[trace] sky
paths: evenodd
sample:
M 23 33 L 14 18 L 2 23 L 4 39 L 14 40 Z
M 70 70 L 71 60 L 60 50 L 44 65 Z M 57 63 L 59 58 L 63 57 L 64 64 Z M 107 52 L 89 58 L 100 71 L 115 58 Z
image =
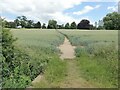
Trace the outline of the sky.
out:
M 77 23 L 79 23 L 82 19 L 86 19 L 90 20 L 91 24 L 93 24 L 97 21 L 101 20 L 107 13 L 110 13 L 114 11 L 117 11 L 118 0 L 0 0 L 0 7 L 1 11 L 0 15 L 3 19 L 4 18 L 9 21 L 13 21 L 18 16 L 24 15 L 29 19 L 31 19 L 35 21 L 35 22 L 40 21 L 42 23 L 46 23 L 49 21 L 47 20 L 53 19 L 57 20 L 58 24 L 64 24 L 68 22 L 70 22 L 70 23 L 74 21 Z

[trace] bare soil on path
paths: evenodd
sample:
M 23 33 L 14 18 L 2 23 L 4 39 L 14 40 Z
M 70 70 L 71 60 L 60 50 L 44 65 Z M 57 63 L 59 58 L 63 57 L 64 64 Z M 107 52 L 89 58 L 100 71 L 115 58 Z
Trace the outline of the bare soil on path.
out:
M 74 49 L 75 47 L 71 45 L 71 44 L 67 38 L 65 37 L 64 43 L 63 44 L 59 46 L 60 52 L 61 50 L 61 54 L 60 58 L 63 59 L 74 59 L 75 58 L 75 54 Z

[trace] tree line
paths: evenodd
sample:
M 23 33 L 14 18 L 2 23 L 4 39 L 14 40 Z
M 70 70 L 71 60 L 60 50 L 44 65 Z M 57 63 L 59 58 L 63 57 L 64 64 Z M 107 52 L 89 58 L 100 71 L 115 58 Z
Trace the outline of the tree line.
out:
M 13 22 L 9 22 L 5 20 L 4 22 L 4 26 L 7 28 L 20 28 L 18 27 L 23 28 L 35 28 L 50 29 L 90 29 L 90 28 L 94 26 L 92 25 L 90 25 L 90 21 L 85 19 L 81 20 L 82 21 L 78 24 L 75 23 L 77 22 L 67 23 L 64 25 L 65 24 L 59 25 L 56 20 L 50 20 L 49 19 L 48 24 L 47 26 L 44 22 L 43 25 L 42 25 L 40 21 L 36 22 L 36 23 L 32 20 L 28 20 L 26 16 L 18 16 Z
M 35 28 L 50 29 L 88 29 L 92 30 L 97 29 L 102 29 L 115 30 L 119 30 L 120 28 L 120 23 L 119 25 L 120 21 L 120 14 L 116 12 L 112 12 L 114 13 L 110 13 L 106 15 L 103 19 L 104 20 L 99 21 L 98 23 L 101 23 L 101 21 L 103 21 L 103 23 L 99 25 L 99 24 L 96 23 L 98 22 L 95 22 L 95 26 L 94 27 L 91 23 L 90 25 L 90 21 L 86 19 L 81 20 L 77 25 L 76 22 L 69 23 L 69 22 L 64 25 L 65 24 L 59 25 L 56 20 L 50 20 L 48 21 L 48 25 L 44 24 L 46 23 L 41 24 L 40 21 L 36 22 L 36 23 L 32 20 L 28 20 L 26 16 L 19 16 L 12 22 L 5 21 L 3 25 L 7 28 L 20 28 L 18 27 L 23 28 Z

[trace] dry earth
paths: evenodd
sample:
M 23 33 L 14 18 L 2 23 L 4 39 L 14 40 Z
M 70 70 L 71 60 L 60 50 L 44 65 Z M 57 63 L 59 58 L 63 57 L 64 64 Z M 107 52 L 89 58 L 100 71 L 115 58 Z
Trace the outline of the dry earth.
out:
M 63 59 L 74 59 L 75 58 L 75 54 L 74 49 L 75 47 L 71 45 L 71 44 L 67 38 L 65 37 L 64 43 L 63 44 L 59 46 L 59 48 L 62 54 L 61 54 L 60 58 Z

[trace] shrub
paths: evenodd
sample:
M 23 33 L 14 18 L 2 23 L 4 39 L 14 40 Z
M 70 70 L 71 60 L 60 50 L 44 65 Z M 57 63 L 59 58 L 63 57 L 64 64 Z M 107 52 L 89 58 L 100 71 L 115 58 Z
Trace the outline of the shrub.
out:
M 18 48 L 20 47 L 14 45 L 14 41 L 15 43 L 16 39 L 14 39 L 12 35 L 8 29 L 3 29 L 2 36 L 2 59 L 3 57 L 2 64 L 2 78 L 3 76 L 2 84 L 3 88 L 24 88 L 28 85 L 30 84 L 31 80 L 33 80 L 36 76 L 42 72 L 43 72 L 44 62 L 45 64 L 46 60 L 38 60 L 38 58 L 30 56 L 28 52 L 27 54 L 26 51 L 21 48 Z

